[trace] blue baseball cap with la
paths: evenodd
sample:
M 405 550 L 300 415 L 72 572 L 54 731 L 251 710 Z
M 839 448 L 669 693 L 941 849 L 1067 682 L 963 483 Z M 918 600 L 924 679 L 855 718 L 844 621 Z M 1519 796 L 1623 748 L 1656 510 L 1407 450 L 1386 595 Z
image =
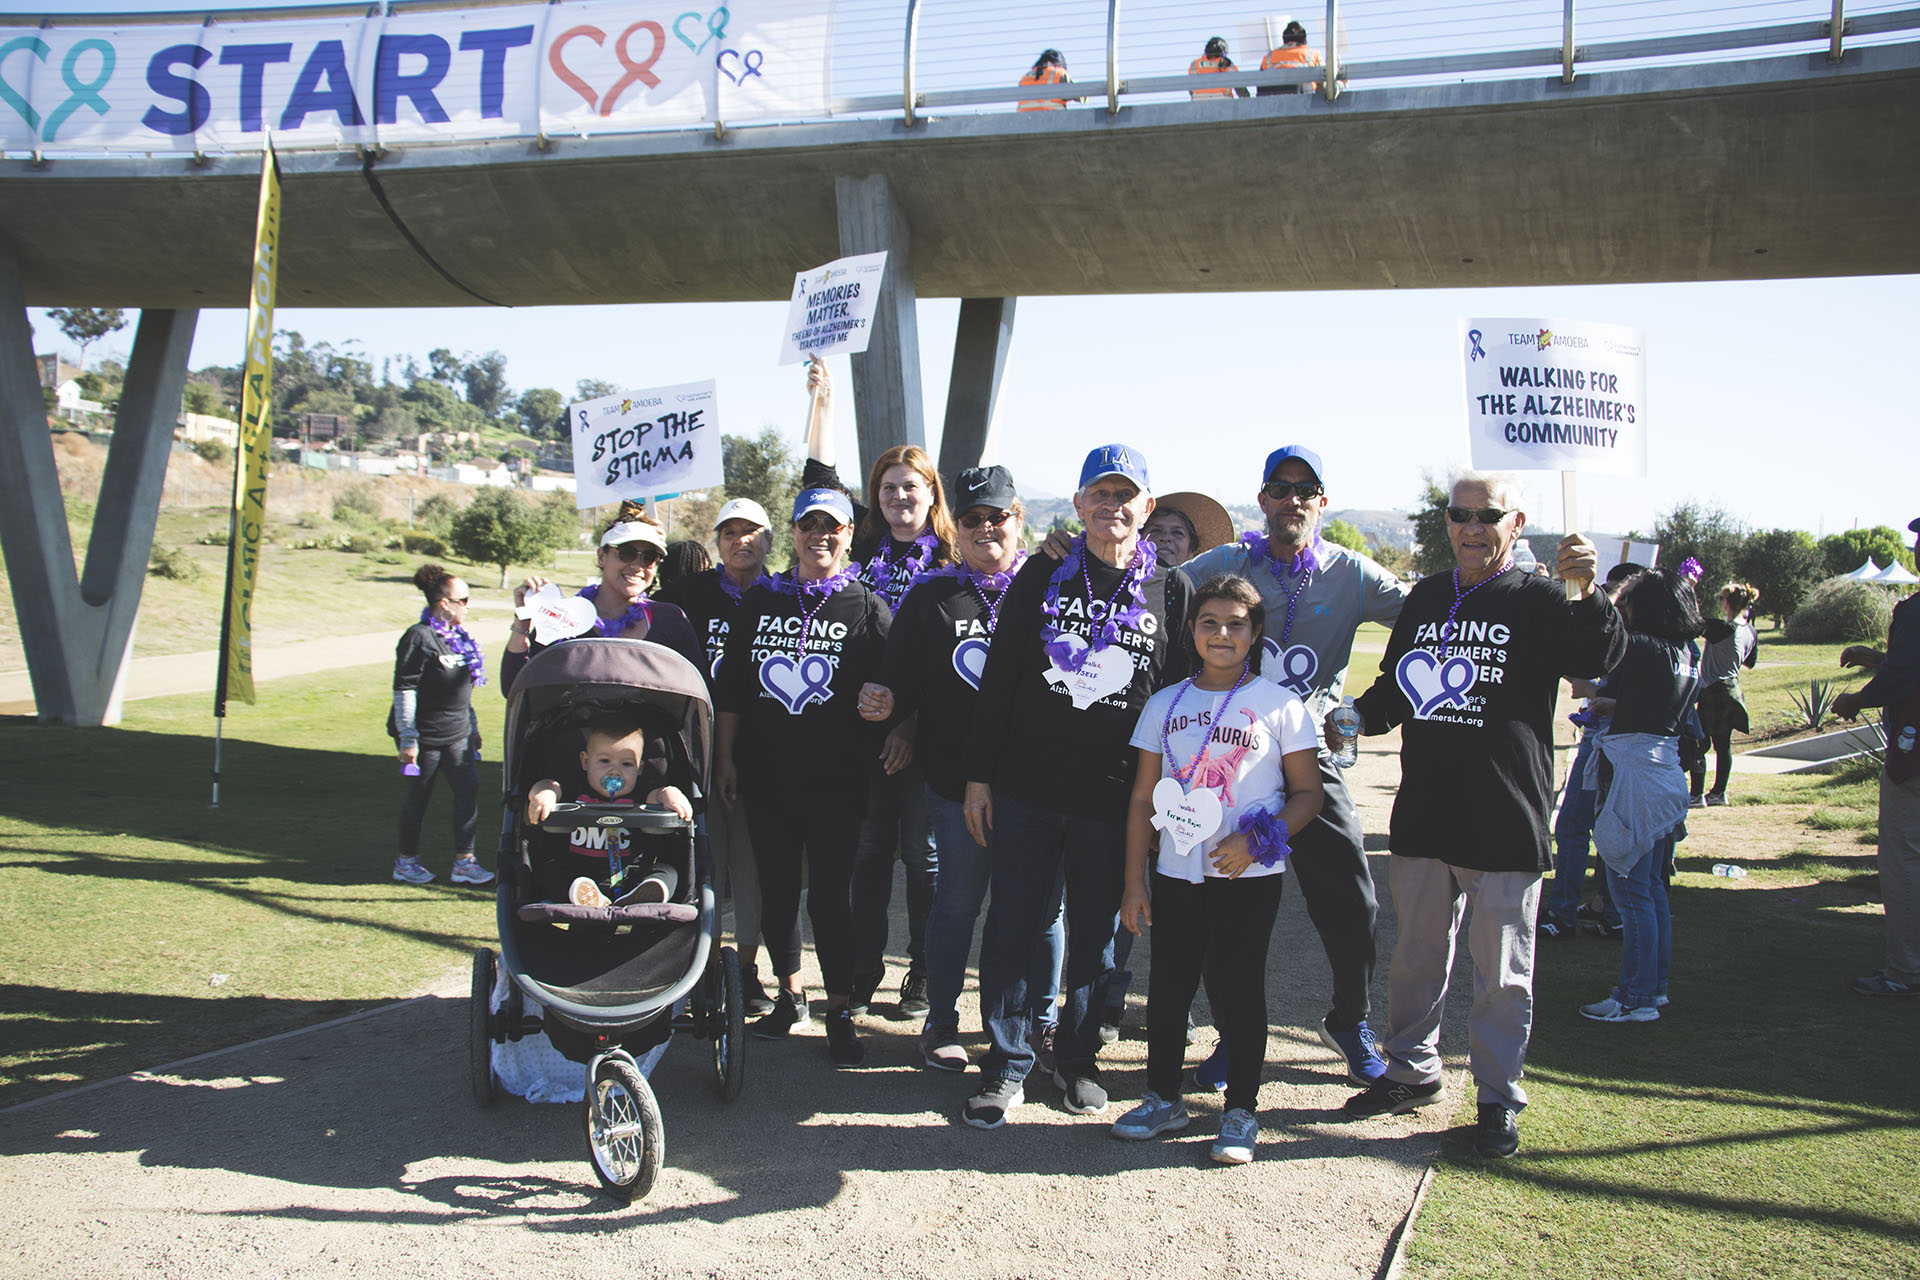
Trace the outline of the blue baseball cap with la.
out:
M 1321 458 L 1316 452 L 1302 445 L 1288 444 L 1277 449 L 1267 456 L 1263 472 L 1263 484 L 1271 481 L 1277 468 L 1285 461 L 1291 458 L 1300 460 L 1310 468 L 1316 480 L 1324 485 L 1325 477 Z
M 1138 451 L 1122 444 L 1110 444 L 1097 447 L 1088 454 L 1082 468 L 1078 487 L 1083 489 L 1098 479 L 1111 475 L 1119 475 L 1133 482 L 1144 492 L 1151 492 L 1145 458 Z
M 851 501 L 846 494 L 836 489 L 822 487 L 805 490 L 798 494 L 793 505 L 791 521 L 798 523 L 804 515 L 816 510 L 828 512 L 836 516 L 842 524 L 851 524 L 854 520 L 854 513 Z

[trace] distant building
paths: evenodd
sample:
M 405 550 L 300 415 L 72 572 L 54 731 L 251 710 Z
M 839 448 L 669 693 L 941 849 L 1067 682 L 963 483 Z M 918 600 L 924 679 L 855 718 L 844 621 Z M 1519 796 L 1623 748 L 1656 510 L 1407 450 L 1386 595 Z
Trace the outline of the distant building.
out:
M 105 409 L 101 402 L 85 398 L 77 380 L 69 377 L 55 388 L 58 411 L 70 421 L 77 421 L 82 415 L 104 413 Z
M 218 441 L 230 447 L 238 447 L 238 424 L 230 420 L 210 415 L 181 413 L 174 435 L 177 440 L 190 443 L 208 440 Z
M 79 377 L 83 371 L 79 366 L 70 364 L 57 354 L 36 355 L 40 384 L 44 388 L 57 388 L 63 383 Z
M 344 437 L 351 437 L 355 431 L 355 423 L 351 415 L 312 413 L 300 413 L 289 416 L 296 435 L 309 444 L 336 443 Z

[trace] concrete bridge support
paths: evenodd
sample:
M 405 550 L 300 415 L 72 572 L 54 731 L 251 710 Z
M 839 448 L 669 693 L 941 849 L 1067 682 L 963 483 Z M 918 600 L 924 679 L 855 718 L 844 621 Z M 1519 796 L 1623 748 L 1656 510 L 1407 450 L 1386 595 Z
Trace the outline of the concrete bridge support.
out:
M 93 726 L 117 721 L 116 689 L 128 652 L 144 582 L 198 311 L 144 310 L 140 320 L 102 482 L 84 570 L 76 577 L 64 504 L 38 379 L 17 260 L 12 246 L 0 240 L 0 538 L 40 721 Z
M 950 486 L 960 470 L 978 465 L 985 454 L 1000 385 L 1012 336 L 1017 298 L 967 298 L 961 302 L 938 466 Z

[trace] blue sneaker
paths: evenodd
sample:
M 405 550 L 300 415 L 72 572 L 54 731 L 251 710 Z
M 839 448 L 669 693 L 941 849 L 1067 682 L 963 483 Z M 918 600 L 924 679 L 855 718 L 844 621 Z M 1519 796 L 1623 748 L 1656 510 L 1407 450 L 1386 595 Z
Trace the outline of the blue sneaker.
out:
M 423 867 L 418 857 L 398 856 L 395 861 L 392 877 L 395 881 L 408 884 L 421 885 L 435 880 L 435 874 Z
M 1253 1161 L 1258 1132 L 1258 1123 L 1250 1112 L 1242 1108 L 1234 1108 L 1227 1111 L 1221 1119 L 1219 1133 L 1210 1150 L 1211 1158 L 1216 1162 L 1230 1164 L 1245 1164 Z
M 1327 1047 L 1340 1053 L 1345 1058 L 1350 1082 L 1364 1087 L 1369 1086 L 1384 1077 L 1386 1063 L 1378 1051 L 1375 1037 L 1364 1018 L 1349 1030 L 1332 1030 L 1324 1018 L 1319 1029 L 1320 1038 Z
M 1213 1052 L 1205 1061 L 1194 1068 L 1192 1075 L 1197 1088 L 1212 1092 L 1224 1091 L 1228 1070 L 1228 1055 L 1224 1040 L 1220 1040 Z
M 1117 1138 L 1129 1140 L 1145 1140 L 1186 1127 L 1190 1118 L 1182 1099 L 1166 1101 L 1150 1089 L 1144 1094 L 1141 1102 L 1112 1125 L 1111 1132 Z

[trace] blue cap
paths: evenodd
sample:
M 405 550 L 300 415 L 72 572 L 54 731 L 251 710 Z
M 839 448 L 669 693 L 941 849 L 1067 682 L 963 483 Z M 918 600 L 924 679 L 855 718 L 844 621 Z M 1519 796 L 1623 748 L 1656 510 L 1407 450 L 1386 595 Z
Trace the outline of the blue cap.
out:
M 1271 480 L 1278 466 L 1288 458 L 1295 458 L 1308 465 L 1317 481 L 1324 485 L 1325 477 L 1321 458 L 1316 452 L 1304 446 L 1291 444 L 1280 447 L 1267 456 L 1263 472 L 1263 484 Z
M 1144 492 L 1151 492 L 1145 459 L 1138 451 L 1122 444 L 1111 444 L 1097 447 L 1088 454 L 1082 468 L 1078 487 L 1083 489 L 1095 481 L 1109 475 L 1119 475 L 1133 482 Z
M 819 510 L 834 514 L 842 524 L 853 524 L 854 513 L 851 501 L 845 493 L 833 488 L 815 488 L 802 491 L 794 500 L 791 520 L 796 523 L 809 512 Z

